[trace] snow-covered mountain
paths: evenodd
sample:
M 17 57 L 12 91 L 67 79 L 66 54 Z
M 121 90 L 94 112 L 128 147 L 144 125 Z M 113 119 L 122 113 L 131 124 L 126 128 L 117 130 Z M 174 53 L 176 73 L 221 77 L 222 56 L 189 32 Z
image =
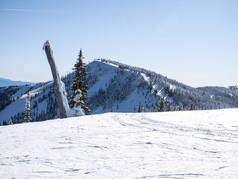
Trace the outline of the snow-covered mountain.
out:
M 11 80 L 4 78 L 0 78 L 0 87 L 7 86 L 13 86 L 20 85 L 33 84 L 30 82 L 16 81 Z
M 100 59 L 92 62 L 87 65 L 87 69 L 88 73 L 87 80 L 89 87 L 88 95 L 89 97 L 89 101 L 88 105 L 93 114 L 97 114 L 107 112 L 137 112 L 140 107 L 140 111 L 151 111 L 153 112 L 160 111 L 160 101 L 162 98 L 169 103 L 170 108 L 173 110 L 209 109 L 227 108 L 238 107 L 238 89 L 235 87 L 227 88 L 217 87 L 195 88 L 191 87 L 170 79 L 154 72 L 140 68 L 134 67 L 113 61 Z M 30 90 L 31 100 L 31 109 L 32 119 L 35 121 L 58 118 L 58 110 L 52 82 L 47 82 L 45 83 L 38 83 L 34 85 L 30 85 L 9 87 L 4 87 L 0 88 L 0 124 L 7 123 L 12 118 L 15 124 L 21 122 L 25 111 L 25 103 L 26 93 Z M 72 74 L 69 74 L 63 78 L 69 98 L 72 94 L 70 89 L 72 82 Z
M 55 120 L 33 123 L 28 123 L 6 126 L 0 126 L 0 132 L 2 135 L 0 139 L 0 178 L 69 178 L 88 178 L 109 179 L 113 178 L 124 179 L 141 179 L 174 178 L 185 179 L 196 178 L 200 179 L 221 178 L 234 179 L 238 178 L 238 154 L 237 150 L 238 146 L 238 127 L 237 123 L 238 109 L 227 109 L 223 110 L 217 110 L 153 113 L 111 113 Z

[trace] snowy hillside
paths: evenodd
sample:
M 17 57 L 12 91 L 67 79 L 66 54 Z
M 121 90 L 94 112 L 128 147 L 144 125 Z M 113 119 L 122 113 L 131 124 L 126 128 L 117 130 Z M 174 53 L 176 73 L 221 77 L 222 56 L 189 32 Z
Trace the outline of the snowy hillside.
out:
M 238 123 L 237 119 L 238 113 L 238 109 L 228 109 L 224 110 L 196 111 L 154 113 L 111 113 L 71 118 L 32 123 L 28 123 L 6 126 L 0 126 L 0 133 L 2 136 L 0 139 L 0 178 L 99 178 L 103 179 L 112 178 L 128 179 L 157 178 L 179 178 L 183 179 L 190 178 L 238 178 Z
M 139 108 L 143 111 L 148 111 L 155 112 L 160 111 L 160 103 L 161 99 L 168 101 L 171 109 L 176 110 L 210 109 L 229 108 L 238 107 L 238 91 L 236 87 L 230 88 L 213 87 L 201 88 L 193 88 L 173 80 L 151 71 L 127 65 L 113 61 L 100 59 L 92 62 L 87 65 L 87 69 L 88 73 L 87 80 L 89 88 L 88 94 L 89 98 L 88 105 L 94 115 L 95 114 L 110 112 L 137 112 Z M 44 120 L 58 118 L 58 110 L 52 81 L 29 86 L 4 87 L 0 88 L 0 125 L 7 123 L 11 118 L 14 123 L 20 123 L 23 118 L 25 110 L 25 103 L 26 93 L 30 90 L 31 100 L 31 113 L 33 121 L 42 121 Z M 63 79 L 69 98 L 72 94 L 70 88 L 72 84 L 72 73 L 64 77 Z

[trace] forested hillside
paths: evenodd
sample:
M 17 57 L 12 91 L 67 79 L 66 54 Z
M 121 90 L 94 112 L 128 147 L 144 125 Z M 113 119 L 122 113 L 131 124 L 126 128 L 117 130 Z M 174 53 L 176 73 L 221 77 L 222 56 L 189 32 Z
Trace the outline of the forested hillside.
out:
M 109 112 L 149 112 L 181 110 L 198 110 L 227 108 L 238 107 L 238 89 L 235 87 L 226 88 L 222 87 L 216 87 L 194 88 L 170 79 L 159 74 L 148 70 L 127 65 L 114 61 L 102 59 L 98 59 L 88 64 L 87 69 L 88 73 L 87 78 L 87 82 L 89 87 L 88 96 L 89 97 L 88 106 L 92 111 L 92 114 L 95 114 Z M 13 123 L 19 123 L 23 120 L 25 109 L 25 99 L 29 90 L 31 98 L 31 116 L 33 121 L 40 121 L 50 119 L 58 118 L 58 110 L 52 82 L 47 82 L 45 83 L 38 83 L 34 85 L 3 87 L 0 88 L 0 124 L 7 124 L 12 119 Z M 72 94 L 70 88 L 72 84 L 72 72 L 63 78 L 69 99 Z

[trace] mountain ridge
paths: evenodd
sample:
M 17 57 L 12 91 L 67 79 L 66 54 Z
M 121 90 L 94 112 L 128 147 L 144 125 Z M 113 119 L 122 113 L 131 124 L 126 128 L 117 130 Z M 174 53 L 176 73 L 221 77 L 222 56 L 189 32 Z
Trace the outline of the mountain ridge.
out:
M 30 84 L 35 84 L 31 82 L 22 81 L 18 80 L 20 81 L 17 81 L 5 78 L 0 77 L 0 87 L 9 86 L 16 86 Z
M 160 111 L 160 101 L 163 100 L 168 102 L 168 106 L 164 107 L 164 110 L 196 110 L 230 108 L 238 107 L 238 91 L 236 87 L 229 87 L 231 88 L 218 87 L 194 88 L 166 77 L 157 73 L 141 68 L 135 67 L 110 60 L 101 59 L 97 59 L 87 65 L 87 69 L 88 73 L 87 78 L 87 82 L 89 87 L 88 94 L 88 107 L 92 110 L 92 114 L 96 114 L 108 112 L 136 112 L 140 111 L 151 112 L 155 112 Z M 9 88 L 5 87 L 0 88 L 0 96 L 4 96 L 5 102 L 0 104 L 0 123 L 1 125 L 5 120 L 7 124 L 11 118 L 16 123 L 21 122 L 25 111 L 25 102 L 26 94 L 29 90 L 31 97 L 31 112 L 33 121 L 39 121 L 58 118 L 58 111 L 56 99 L 54 95 L 54 90 L 53 83 L 51 81 L 43 83 L 38 83 L 34 85 L 30 85 L 10 87 Z M 69 98 L 72 94 L 71 88 L 72 82 L 72 73 L 71 73 L 62 78 Z

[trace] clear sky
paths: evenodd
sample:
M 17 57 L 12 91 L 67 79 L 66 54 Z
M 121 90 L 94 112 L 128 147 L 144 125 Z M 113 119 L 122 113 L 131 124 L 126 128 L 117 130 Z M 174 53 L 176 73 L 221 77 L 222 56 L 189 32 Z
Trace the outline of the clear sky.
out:
M 61 75 L 70 72 L 78 56 L 79 49 L 83 48 L 86 63 L 96 58 L 105 58 L 140 67 L 146 68 L 181 82 L 195 87 L 200 86 L 226 86 L 238 84 L 238 0 L 230 0 L 66 0 L 0 0 L 0 77 L 9 78 L 15 80 L 30 81 L 34 82 L 52 80 L 51 72 L 46 57 L 42 48 L 44 41 L 50 40 L 56 62 Z

